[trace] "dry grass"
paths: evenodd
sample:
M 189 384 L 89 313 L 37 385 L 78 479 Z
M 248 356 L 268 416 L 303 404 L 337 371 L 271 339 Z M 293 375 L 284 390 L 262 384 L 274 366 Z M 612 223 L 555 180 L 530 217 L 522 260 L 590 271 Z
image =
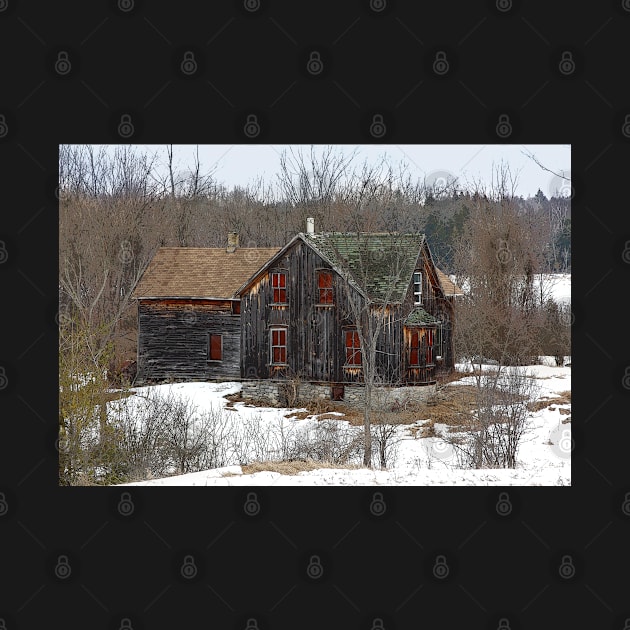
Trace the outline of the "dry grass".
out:
M 332 469 L 338 468 L 349 469 L 357 469 L 362 467 L 359 465 L 347 465 L 333 464 L 325 462 L 320 462 L 312 460 L 297 460 L 293 461 L 271 461 L 255 462 L 241 466 L 243 474 L 251 474 L 264 471 L 273 472 L 285 475 L 296 475 L 301 472 L 310 471 L 323 468 Z
M 527 407 L 529 411 L 536 412 L 549 407 L 551 407 L 556 405 L 571 404 L 571 390 L 561 392 L 555 397 L 549 398 L 545 397 L 535 401 L 528 403 Z M 569 413 L 567 410 L 560 410 L 561 413 Z

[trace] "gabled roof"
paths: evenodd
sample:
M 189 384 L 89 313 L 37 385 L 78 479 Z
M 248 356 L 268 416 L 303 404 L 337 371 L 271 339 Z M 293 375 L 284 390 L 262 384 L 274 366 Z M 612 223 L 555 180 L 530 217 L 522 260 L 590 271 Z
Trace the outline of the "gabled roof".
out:
M 437 318 L 430 314 L 421 307 L 415 307 L 410 313 L 404 322 L 406 326 L 437 325 L 439 322 Z
M 157 251 L 132 294 L 132 298 L 211 298 L 226 299 L 233 298 L 238 288 L 251 276 L 279 251 L 279 248 L 238 248 L 232 253 L 228 253 L 225 248 L 162 247 Z
M 447 297 L 462 295 L 464 294 L 462 289 L 458 286 L 444 273 L 436 267 L 437 274 L 441 285 L 444 292 Z
M 302 235 L 305 240 L 338 270 L 348 270 L 356 285 L 364 287 L 369 297 L 375 300 L 386 300 L 390 302 L 402 302 L 408 290 L 420 251 L 425 243 L 424 234 L 369 233 L 317 233 Z

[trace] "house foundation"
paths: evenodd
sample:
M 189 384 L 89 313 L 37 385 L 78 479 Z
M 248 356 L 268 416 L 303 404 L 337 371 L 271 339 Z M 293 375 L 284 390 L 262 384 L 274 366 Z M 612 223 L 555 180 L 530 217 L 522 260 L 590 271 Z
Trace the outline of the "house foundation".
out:
M 301 382 L 297 384 L 285 381 L 261 380 L 243 380 L 242 385 L 242 396 L 245 400 L 264 401 L 274 405 L 293 406 L 299 406 L 309 402 L 320 400 L 337 400 L 349 406 L 360 408 L 365 405 L 365 387 L 360 384 L 344 385 L 324 383 L 317 383 Z M 389 409 L 411 402 L 423 402 L 435 392 L 436 384 L 429 385 L 396 387 L 384 386 L 375 386 L 372 393 L 372 404 L 374 409 Z

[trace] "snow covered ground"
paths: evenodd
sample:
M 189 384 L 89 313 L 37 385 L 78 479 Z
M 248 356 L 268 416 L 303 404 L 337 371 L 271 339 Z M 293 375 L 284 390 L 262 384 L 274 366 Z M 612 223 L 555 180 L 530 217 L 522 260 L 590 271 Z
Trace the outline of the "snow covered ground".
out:
M 435 437 L 414 437 L 411 424 L 397 427 L 398 441 L 393 463 L 388 470 L 373 470 L 361 468 L 325 468 L 289 475 L 266 471 L 244 475 L 241 466 L 235 465 L 189 474 L 149 480 L 126 485 L 149 486 L 176 486 L 180 485 L 211 486 L 374 485 L 501 485 L 571 485 L 570 458 L 572 447 L 570 424 L 570 403 L 550 405 L 529 415 L 525 434 L 518 452 L 518 466 L 514 469 L 489 469 L 469 470 L 458 468 L 457 458 L 452 447 Z M 236 402 L 232 409 L 224 412 L 230 419 L 233 429 L 238 431 L 247 422 L 258 422 L 263 430 L 278 436 L 281 429 L 285 432 L 309 430 L 318 421 L 316 415 L 300 420 L 285 417 L 296 409 L 252 407 Z M 200 410 L 223 407 L 229 402 L 223 396 L 240 391 L 240 383 L 181 383 L 179 384 L 150 386 L 165 393 L 173 393 L 188 398 Z M 528 366 L 540 387 L 539 397 L 553 398 L 571 389 L 571 367 L 555 367 L 548 361 L 549 365 Z M 346 420 L 329 420 L 351 430 L 362 431 L 361 427 L 351 427 Z M 472 383 L 473 376 L 460 379 L 460 384 Z M 428 418 L 419 418 L 414 426 L 421 426 Z M 140 392 L 150 387 L 136 389 Z
M 526 428 L 517 455 L 518 466 L 513 469 L 485 469 L 471 470 L 458 467 L 457 456 L 452 447 L 436 437 L 417 437 L 413 430 L 425 424 L 430 418 L 418 418 L 414 424 L 396 428 L 397 445 L 388 470 L 373 470 L 362 468 L 323 468 L 289 475 L 268 471 L 244 474 L 240 465 L 231 465 L 189 474 L 149 480 L 125 485 L 148 486 L 265 486 L 323 485 L 370 486 L 418 485 L 547 486 L 571 484 L 571 457 L 572 445 L 570 415 L 571 405 L 562 401 L 559 393 L 571 391 L 571 367 L 556 367 L 552 357 L 546 357 L 541 365 L 527 366 L 527 371 L 533 374 L 539 387 L 538 399 L 559 399 L 559 403 L 550 405 L 529 414 Z M 279 444 L 289 435 L 312 432 L 319 421 L 315 415 L 301 420 L 285 417 L 298 410 L 249 406 L 236 402 L 230 410 L 226 409 L 227 401 L 224 396 L 240 391 L 240 383 L 185 383 L 136 388 L 137 393 L 155 390 L 165 395 L 174 394 L 189 399 L 198 411 L 223 409 L 231 431 L 243 434 L 245 427 L 257 426 L 270 444 Z M 553 298 L 562 303 L 571 304 L 571 274 L 553 274 L 545 276 L 543 280 Z M 327 413 L 328 423 L 334 423 L 348 431 L 362 431 L 361 427 L 352 427 L 344 419 L 332 420 Z M 460 379 L 456 384 L 472 384 L 473 376 Z M 470 366 L 458 365 L 458 370 L 467 371 Z

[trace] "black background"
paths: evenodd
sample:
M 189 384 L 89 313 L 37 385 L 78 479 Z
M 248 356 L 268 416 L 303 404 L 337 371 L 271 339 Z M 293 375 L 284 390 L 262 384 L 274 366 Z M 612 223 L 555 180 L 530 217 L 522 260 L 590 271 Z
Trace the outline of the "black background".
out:
M 0 242 L 1 330 L 0 367 L 0 617 L 6 628 L 330 628 L 623 628 L 630 613 L 628 586 L 630 509 L 622 510 L 630 489 L 626 440 L 630 392 L 623 384 L 630 356 L 625 299 L 629 280 L 630 214 L 626 191 L 630 139 L 623 132 L 630 105 L 628 85 L 630 2 L 470 2 L 332 1 L 161 2 L 148 0 L 36 2 L 0 0 Z M 369 127 L 377 113 L 386 127 L 378 142 L 403 144 L 480 143 L 572 144 L 573 222 L 573 435 L 572 488 L 382 488 L 387 509 L 378 517 L 369 512 L 373 488 L 262 488 L 256 491 L 261 510 L 250 516 L 243 510 L 247 488 L 130 488 L 131 514 L 118 511 L 122 488 L 57 488 L 57 159 L 59 143 L 246 143 L 245 122 L 255 113 L 262 143 L 374 143 Z M 495 508 L 501 490 L 509 492 L 514 511 L 502 517 Z M 439 554 L 447 560 L 448 576 L 438 580 L 432 570 Z M 180 569 L 186 555 L 194 559 L 195 577 L 183 578 Z M 497 136 L 497 122 L 506 114 L 512 128 L 509 137 Z M 63 579 L 55 573 L 60 556 L 66 556 L 72 573 Z M 445 51 L 448 71 L 433 73 L 437 51 Z M 181 72 L 185 52 L 194 52 L 195 73 Z M 311 557 L 321 560 L 319 578 L 308 578 Z M 133 125 L 130 137 L 118 135 L 122 115 Z M 559 62 L 571 52 L 571 72 L 563 75 Z M 318 75 L 307 72 L 314 51 L 320 62 Z M 561 575 L 559 566 L 569 555 L 574 569 Z M 60 52 L 69 65 L 56 70 Z

